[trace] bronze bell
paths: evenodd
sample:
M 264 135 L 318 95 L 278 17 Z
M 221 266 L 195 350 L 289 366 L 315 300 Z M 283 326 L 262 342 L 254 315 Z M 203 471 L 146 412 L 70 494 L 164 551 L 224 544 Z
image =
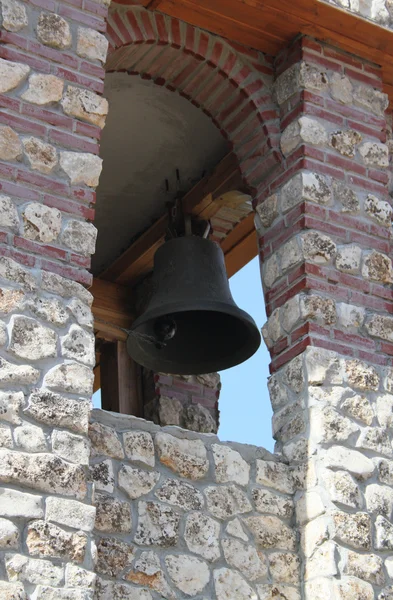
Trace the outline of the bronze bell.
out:
M 204 374 L 229 368 L 246 360 L 254 354 L 260 345 L 260 333 L 253 319 L 236 305 L 230 292 L 222 250 L 217 244 L 207 239 L 191 235 L 170 240 L 158 249 L 154 257 L 153 294 L 146 310 L 133 324 L 127 343 L 128 352 L 137 363 L 152 370 L 176 374 Z

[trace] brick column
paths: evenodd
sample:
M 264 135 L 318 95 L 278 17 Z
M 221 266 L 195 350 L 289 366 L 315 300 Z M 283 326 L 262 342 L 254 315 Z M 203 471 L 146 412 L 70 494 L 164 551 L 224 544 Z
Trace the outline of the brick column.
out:
M 91 597 L 94 580 L 94 546 L 91 539 L 95 516 L 87 473 L 90 451 L 87 434 L 93 378 L 92 369 L 95 360 L 91 295 L 83 286 L 91 284 L 90 255 L 94 250 L 96 231 L 93 225 L 95 192 L 101 168 L 97 142 L 107 114 L 107 102 L 101 98 L 107 42 L 104 36 L 106 7 L 90 0 L 76 0 L 69 4 L 43 0 L 31 3 L 8 0 L 1 5 L 0 88 L 0 278 L 0 492 L 0 597 L 50 599 L 67 589 L 61 597 L 77 600 Z
M 291 464 L 307 464 L 306 491 L 298 496 L 296 509 L 304 571 L 304 596 L 307 600 L 334 599 L 384 599 L 393 597 L 393 523 L 393 461 L 392 440 L 393 390 L 392 245 L 391 240 L 390 159 L 386 136 L 385 110 L 388 104 L 378 67 L 303 37 L 276 59 L 275 95 L 280 106 L 282 128 L 281 147 L 284 158 L 282 174 L 266 183 L 257 207 L 263 282 L 269 319 L 263 330 L 272 358 L 269 387 L 274 411 L 273 429 L 278 449 Z

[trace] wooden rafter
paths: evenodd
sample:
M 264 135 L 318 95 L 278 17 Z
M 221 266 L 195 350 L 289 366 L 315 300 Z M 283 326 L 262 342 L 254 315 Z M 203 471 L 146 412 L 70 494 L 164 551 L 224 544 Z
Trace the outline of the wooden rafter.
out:
M 218 212 L 222 204 L 219 200 L 228 192 L 236 190 L 241 193 L 246 192 L 235 155 L 231 152 L 219 163 L 212 173 L 201 179 L 184 197 L 182 203 L 184 212 L 203 220 L 211 219 L 214 214 Z M 153 257 L 158 247 L 164 242 L 168 224 L 168 217 L 165 213 L 143 234 L 107 269 L 98 277 L 102 280 L 110 281 L 125 285 L 133 286 L 153 268 Z
M 97 337 L 108 340 L 118 340 L 125 341 L 127 338 L 126 330 L 130 328 L 134 318 L 134 314 L 132 306 L 132 291 L 128 288 L 120 285 L 95 278 L 92 286 L 90 290 L 94 297 L 92 309 L 94 317 L 94 326 Z

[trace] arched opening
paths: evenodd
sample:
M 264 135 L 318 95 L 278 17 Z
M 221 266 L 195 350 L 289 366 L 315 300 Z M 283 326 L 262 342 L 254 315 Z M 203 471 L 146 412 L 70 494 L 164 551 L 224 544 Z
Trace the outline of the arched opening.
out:
M 151 270 L 154 252 L 165 239 L 166 204 L 181 196 L 191 214 L 210 220 L 212 227 L 210 237 L 223 247 L 229 277 L 235 273 L 258 253 L 252 206 L 252 200 L 265 191 L 267 178 L 279 165 L 280 156 L 277 150 L 278 119 L 271 97 L 271 68 L 264 56 L 241 47 L 235 48 L 221 39 L 173 19 L 138 8 L 127 10 L 122 8 L 110 14 L 108 28 L 111 50 L 107 63 L 105 93 L 110 105 L 109 117 L 102 138 L 101 152 L 104 168 L 98 192 L 96 223 L 99 234 L 93 270 L 97 283 L 109 282 L 129 291 L 133 310 L 138 312 L 145 295 L 144 287 Z M 137 368 L 130 369 L 129 359 L 124 352 L 125 326 L 121 327 L 123 334 L 118 336 L 100 319 L 96 322 L 97 347 L 96 388 L 102 385 L 105 392 L 104 408 L 155 418 L 155 407 L 147 414 L 146 404 L 151 404 L 148 394 L 167 393 L 171 384 L 174 396 L 194 393 L 207 383 L 194 380 L 168 382 L 158 374 L 149 379 Z M 206 404 L 218 422 L 217 401 L 219 384 L 209 382 Z M 126 407 L 119 398 L 119 385 L 125 385 L 127 392 L 134 400 Z M 120 368 L 129 372 L 125 382 L 109 376 L 112 371 Z M 260 373 L 255 374 L 255 391 L 260 387 Z M 259 281 L 257 281 L 261 304 L 263 300 Z

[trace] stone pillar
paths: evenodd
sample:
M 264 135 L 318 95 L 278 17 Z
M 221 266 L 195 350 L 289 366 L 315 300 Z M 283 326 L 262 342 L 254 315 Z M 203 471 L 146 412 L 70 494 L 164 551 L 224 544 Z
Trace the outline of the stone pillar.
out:
M 285 160 L 282 174 L 267 182 L 257 207 L 263 282 L 268 318 L 263 332 L 272 357 L 269 387 L 274 412 L 273 429 L 278 451 L 292 464 L 307 464 L 306 491 L 297 494 L 296 514 L 304 576 L 303 593 L 307 600 L 337 599 L 346 600 L 393 599 L 393 460 L 392 442 L 393 390 L 392 245 L 391 241 L 390 160 L 385 115 L 389 100 L 383 92 L 379 68 L 304 37 L 277 57 L 275 93 L 280 107 L 282 128 L 281 147 Z
M 90 450 L 87 434 L 93 378 L 92 369 L 95 360 L 91 294 L 84 288 L 93 280 L 87 270 L 95 246 L 96 230 L 90 221 L 94 218 L 95 189 L 101 169 L 97 140 L 105 121 L 107 103 L 100 95 L 103 90 L 104 62 L 108 45 L 104 35 L 107 7 L 93 1 L 56 3 L 46 0 L 30 3 L 8 0 L 1 3 L 0 90 L 0 400 L 0 598 L 47 600 L 59 595 L 77 600 L 91 597 L 90 589 L 94 581 L 94 545 L 91 537 L 95 516 L 88 474 Z

